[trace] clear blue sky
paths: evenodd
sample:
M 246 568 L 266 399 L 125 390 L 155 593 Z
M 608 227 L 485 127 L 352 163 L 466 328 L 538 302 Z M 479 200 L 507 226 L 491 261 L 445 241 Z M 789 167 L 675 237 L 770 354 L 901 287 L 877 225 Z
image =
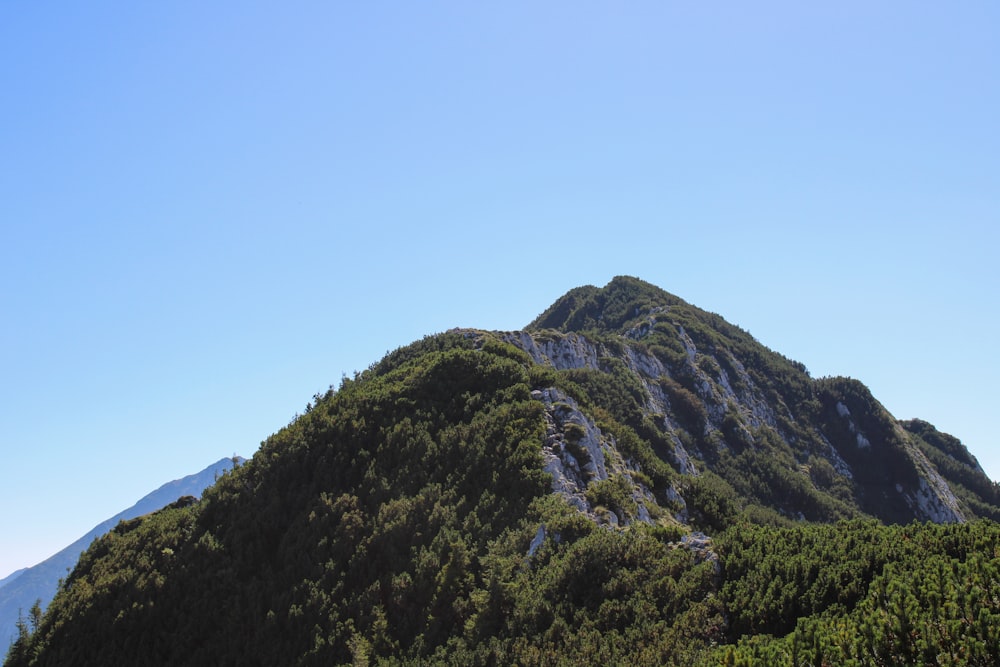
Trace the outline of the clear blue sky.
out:
M 925 418 L 962 439 L 996 480 L 1000 475 L 997 435 L 1000 242 L 1000 3 L 970 2 L 704 3 L 676 2 L 332 3 L 182 2 L 4 3 L 0 9 L 0 508 L 0 576 L 44 558 L 161 484 L 235 453 L 248 456 L 319 392 L 399 346 L 454 326 L 519 329 L 572 286 L 604 284 L 616 274 L 636 275 L 742 326 L 766 345 L 806 364 L 815 375 L 849 375 L 863 380 L 895 416 Z

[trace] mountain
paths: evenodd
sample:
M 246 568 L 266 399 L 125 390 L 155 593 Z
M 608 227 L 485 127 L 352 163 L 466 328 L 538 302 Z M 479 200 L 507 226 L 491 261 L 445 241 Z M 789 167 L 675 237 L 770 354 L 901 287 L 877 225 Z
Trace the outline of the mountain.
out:
M 37 565 L 20 570 L 0 581 L 0 644 L 7 645 L 18 635 L 16 624 L 20 614 L 26 615 L 33 604 L 40 599 L 42 610 L 46 607 L 57 591 L 59 580 L 65 577 L 77 561 L 81 553 L 98 537 L 108 532 L 119 522 L 153 512 L 185 496 L 200 497 L 204 489 L 213 484 L 217 478 L 241 461 L 241 457 L 221 459 L 197 473 L 167 483 L 145 496 L 129 508 L 100 523 L 76 541 Z
M 27 571 L 29 568 L 22 568 L 13 572 L 9 575 L 0 580 L 0 588 L 1 588 L 15 579 L 21 574 Z
M 857 379 L 811 377 L 804 366 L 770 350 L 738 327 L 636 278 L 618 277 L 606 286 L 572 289 L 520 332 L 455 329 L 402 347 L 311 402 L 305 413 L 266 440 L 250 461 L 221 477 L 199 502 L 184 501 L 118 525 L 86 550 L 35 630 L 18 637 L 6 665 L 135 664 L 399 664 L 526 665 L 587 664 L 917 664 L 946 655 L 952 664 L 988 664 L 1000 654 L 1000 525 L 1000 492 L 961 443 L 923 420 L 897 421 Z
M 997 488 L 960 441 L 919 420 L 901 422 L 892 417 L 861 382 L 847 378 L 812 379 L 804 366 L 762 346 L 745 331 L 636 279 L 618 278 L 603 290 L 592 287 L 576 288 L 556 302 L 521 333 L 506 339 L 530 353 L 534 361 L 572 372 L 607 375 L 618 364 L 636 385 L 640 414 L 616 416 L 654 441 L 665 438 L 658 452 L 679 471 L 694 475 L 704 469 L 723 477 L 746 500 L 790 517 L 826 521 L 866 514 L 893 523 L 915 519 L 954 523 L 978 516 L 999 518 Z M 652 429 L 642 427 L 643 419 L 653 420 Z

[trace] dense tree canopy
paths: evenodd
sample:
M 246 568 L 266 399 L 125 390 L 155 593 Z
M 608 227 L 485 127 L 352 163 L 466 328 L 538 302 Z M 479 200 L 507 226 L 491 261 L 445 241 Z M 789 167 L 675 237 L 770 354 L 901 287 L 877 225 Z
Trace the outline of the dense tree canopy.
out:
M 635 279 L 620 278 L 604 289 L 580 288 L 563 297 L 522 333 L 452 331 L 405 346 L 310 403 L 305 412 L 265 441 L 252 460 L 224 475 L 199 501 L 183 500 L 150 515 L 122 523 L 86 551 L 44 616 L 32 615 L 7 655 L 6 665 L 302 665 L 355 664 L 569 665 L 596 662 L 637 665 L 992 664 L 1000 655 L 1000 587 L 998 573 L 1000 494 L 960 443 L 923 422 L 898 422 L 854 379 L 809 377 L 805 368 L 761 346 L 746 332 Z M 921 511 L 964 522 L 935 525 Z

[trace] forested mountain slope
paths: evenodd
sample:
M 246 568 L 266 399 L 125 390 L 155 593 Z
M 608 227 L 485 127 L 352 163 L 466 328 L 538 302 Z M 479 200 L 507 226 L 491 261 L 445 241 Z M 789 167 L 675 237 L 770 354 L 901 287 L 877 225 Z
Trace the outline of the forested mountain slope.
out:
M 197 473 L 166 483 L 137 501 L 134 505 L 103 521 L 71 544 L 40 563 L 19 572 L 17 576 L 0 582 L 0 643 L 6 645 L 18 635 L 17 625 L 19 618 L 28 618 L 30 609 L 37 602 L 41 610 L 45 609 L 57 590 L 59 582 L 76 563 L 82 553 L 94 539 L 109 531 L 124 519 L 131 519 L 163 507 L 185 495 L 200 497 L 204 489 L 213 484 L 216 479 L 241 461 L 242 457 L 221 459 Z
M 915 519 L 954 523 L 979 516 L 997 518 L 998 489 L 959 441 L 918 420 L 899 422 L 889 414 L 860 381 L 844 378 L 812 379 L 804 366 L 762 346 L 746 332 L 659 289 L 633 278 L 617 278 L 605 288 L 576 288 L 557 301 L 512 342 L 531 352 L 535 361 L 566 369 L 579 368 L 615 375 L 615 365 L 624 365 L 630 378 L 638 384 L 643 417 L 652 422 L 650 438 L 665 437 L 660 453 L 679 471 L 694 474 L 707 470 L 725 478 L 744 500 L 773 509 L 789 517 L 824 520 L 855 516 L 859 511 L 893 523 Z M 639 429 L 635 415 L 624 420 Z
M 803 366 L 767 349 L 737 327 L 635 278 L 617 278 L 604 288 L 573 289 L 521 332 L 454 330 L 403 347 L 312 402 L 307 411 L 268 439 L 250 461 L 227 474 L 196 503 L 183 503 L 122 523 L 85 553 L 37 628 L 12 646 L 6 665 L 273 664 L 578 664 L 597 660 L 616 664 L 902 664 L 933 654 L 953 656 L 952 664 L 985 664 L 1000 653 L 997 569 L 999 492 L 959 441 L 920 421 L 898 422 L 855 379 L 811 379 Z

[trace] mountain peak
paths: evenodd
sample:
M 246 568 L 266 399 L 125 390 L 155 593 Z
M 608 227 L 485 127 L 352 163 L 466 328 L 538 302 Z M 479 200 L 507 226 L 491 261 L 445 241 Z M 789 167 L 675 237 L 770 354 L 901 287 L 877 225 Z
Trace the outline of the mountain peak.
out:
M 452 330 L 402 347 L 322 397 L 265 442 L 251 460 L 218 480 L 200 503 L 171 507 L 112 529 L 86 552 L 25 648 L 23 664 L 69 664 L 83 654 L 94 664 L 130 664 L 157 655 L 160 664 L 358 664 L 395 660 L 409 664 L 577 664 L 612 654 L 630 664 L 721 664 L 720 647 L 756 633 L 778 637 L 796 629 L 799 618 L 851 620 L 895 588 L 879 577 L 914 571 L 929 552 L 948 553 L 945 538 L 983 545 L 988 560 L 1000 546 L 1000 528 L 974 518 L 1000 518 L 1000 495 L 959 441 L 920 421 L 899 422 L 858 379 L 809 377 L 805 367 L 763 346 L 745 331 L 635 277 L 619 276 L 604 287 L 585 286 L 568 291 L 523 331 Z M 889 662 L 913 665 L 917 654 L 900 653 Z M 902 554 L 911 559 L 896 571 L 884 565 Z M 934 522 L 919 540 L 914 520 Z M 791 581 L 762 587 L 785 569 Z M 980 601 L 1000 616 L 994 595 Z M 846 543 L 859 567 L 843 561 Z M 970 541 L 965 529 L 989 536 Z M 871 585 L 873 603 L 861 599 Z
M 603 289 L 590 285 L 574 288 L 558 299 L 529 325 L 526 330 L 551 329 L 563 331 L 585 331 L 589 330 L 621 332 L 623 326 L 643 313 L 676 305 L 687 305 L 683 300 L 641 279 L 629 276 L 616 276 Z

